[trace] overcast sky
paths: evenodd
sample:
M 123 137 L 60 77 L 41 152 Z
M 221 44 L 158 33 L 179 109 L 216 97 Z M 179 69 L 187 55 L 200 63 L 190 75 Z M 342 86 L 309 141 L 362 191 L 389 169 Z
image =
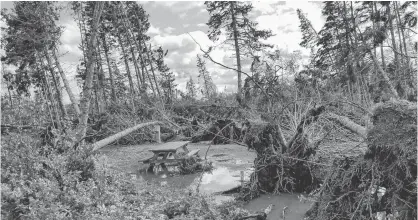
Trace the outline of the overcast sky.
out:
M 180 90 L 185 90 L 186 81 L 191 77 L 196 81 L 198 73 L 196 65 L 196 55 L 201 53 L 199 48 L 187 33 L 191 34 L 204 48 L 214 45 L 207 37 L 208 28 L 206 24 L 210 18 L 203 1 L 175 1 L 171 2 L 165 1 L 148 2 L 140 1 L 146 11 L 150 16 L 151 27 L 148 32 L 153 46 L 161 45 L 164 50 L 168 50 L 168 56 L 164 59 L 166 63 L 176 75 L 176 82 Z M 321 2 L 304 2 L 290 1 L 286 2 L 270 1 L 252 1 L 254 8 L 250 16 L 254 20 L 259 23 L 259 28 L 272 30 L 274 36 L 266 41 L 280 48 L 286 54 L 297 50 L 301 51 L 306 60 L 310 52 L 299 46 L 302 36 L 299 27 L 299 22 L 296 9 L 300 8 L 306 14 L 316 30 L 320 30 L 325 21 L 321 14 Z M 60 49 L 62 65 L 67 72 L 74 88 L 74 93 L 78 94 L 80 90 L 75 85 L 74 75 L 77 63 L 82 58 L 82 54 L 78 47 L 81 41 L 79 30 L 71 14 L 71 10 L 67 9 L 62 12 L 60 22 L 65 28 L 61 38 L 62 45 Z M 207 61 L 207 66 L 218 89 L 222 92 L 225 88 L 230 92 L 236 90 L 236 72 L 222 68 Z M 221 48 L 217 48 L 210 54 L 214 59 L 229 66 L 235 65 L 231 52 Z M 13 7 L 13 2 L 1 2 L 1 8 L 9 8 Z M 244 70 L 249 67 L 250 61 L 244 61 Z

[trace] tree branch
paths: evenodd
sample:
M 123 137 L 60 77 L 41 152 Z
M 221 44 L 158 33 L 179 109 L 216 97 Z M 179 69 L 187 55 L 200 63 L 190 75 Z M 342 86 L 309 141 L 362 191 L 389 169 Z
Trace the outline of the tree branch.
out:
M 387 47 L 392 49 L 393 51 L 399 55 L 409 58 L 411 58 L 416 59 L 417 57 L 412 56 L 408 56 L 395 50 L 392 46 L 388 45 L 387 46 L 383 46 L 383 47 Z
M 213 59 L 209 54 L 207 51 L 203 50 L 201 46 L 193 37 L 189 32 L 188 34 L 199 47 L 200 49 L 212 62 L 225 68 L 228 69 L 236 71 L 238 71 L 237 69 L 229 67 L 225 65 L 214 60 Z M 256 86 L 260 88 L 262 92 L 267 98 L 270 101 L 269 95 L 262 89 L 261 89 L 262 87 L 247 73 L 243 71 L 239 71 L 244 74 L 254 82 Z

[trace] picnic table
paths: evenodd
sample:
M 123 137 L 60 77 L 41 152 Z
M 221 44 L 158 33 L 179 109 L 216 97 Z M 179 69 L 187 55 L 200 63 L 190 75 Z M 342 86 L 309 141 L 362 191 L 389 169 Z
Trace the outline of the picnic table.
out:
M 198 149 L 190 151 L 187 147 L 189 141 L 180 141 L 176 142 L 169 142 L 157 145 L 153 148 L 149 150 L 154 154 L 151 157 L 141 161 L 144 163 L 150 163 L 148 170 L 152 171 L 155 165 L 159 164 L 163 169 L 164 171 L 168 171 L 166 164 L 171 164 L 178 165 L 181 161 L 197 154 L 199 151 Z M 183 156 L 179 156 L 180 151 L 181 153 L 180 149 L 187 155 Z

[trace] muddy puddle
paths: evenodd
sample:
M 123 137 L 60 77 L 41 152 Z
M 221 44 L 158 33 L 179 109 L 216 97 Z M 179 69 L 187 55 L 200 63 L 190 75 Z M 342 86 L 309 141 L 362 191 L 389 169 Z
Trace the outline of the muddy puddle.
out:
M 308 201 L 302 201 L 299 199 L 297 194 L 287 194 L 283 193 L 279 195 L 263 195 L 258 198 L 254 199 L 247 204 L 244 205 L 244 208 L 248 210 L 253 212 L 258 211 L 262 211 L 271 204 L 273 205 L 272 209 L 269 215 L 268 214 L 267 220 L 279 220 L 284 219 L 289 220 L 303 220 L 305 212 L 309 209 L 312 203 Z M 285 217 L 283 218 L 283 211 Z
M 235 159 L 226 158 L 226 155 L 215 155 L 210 159 L 214 164 L 214 169 L 210 172 L 201 173 L 189 175 L 175 175 L 175 170 L 169 167 L 169 173 L 160 172 L 155 174 L 142 172 L 136 173 L 136 178 L 157 184 L 163 187 L 185 188 L 195 192 L 198 188 L 200 193 L 209 194 L 213 195 L 215 202 L 219 204 L 223 202 L 233 200 L 234 196 L 224 195 L 220 195 L 220 193 L 231 189 L 241 185 L 241 170 L 243 173 L 244 181 L 248 181 L 253 170 L 251 166 L 251 161 L 246 161 Z M 264 195 L 251 201 L 243 207 L 253 212 L 258 211 L 262 211 L 271 204 L 273 205 L 272 210 L 267 219 L 283 219 L 283 210 L 285 210 L 285 220 L 298 220 L 303 219 L 305 213 L 309 208 L 311 204 L 309 201 L 300 201 L 297 194 L 281 194 L 279 195 Z

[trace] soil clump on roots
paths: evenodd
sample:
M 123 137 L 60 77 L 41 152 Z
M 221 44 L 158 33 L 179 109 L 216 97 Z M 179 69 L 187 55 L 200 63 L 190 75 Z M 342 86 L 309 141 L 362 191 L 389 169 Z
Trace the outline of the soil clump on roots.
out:
M 350 157 L 333 161 L 333 166 L 325 180 L 316 201 L 307 213 L 308 219 L 375 219 L 379 213 L 393 216 L 397 219 L 417 219 L 417 196 L 416 192 L 417 186 L 417 129 L 417 114 L 416 104 L 405 101 L 390 101 L 376 106 L 373 110 L 371 119 L 373 126 L 368 129 L 367 136 L 368 149 L 364 156 Z

